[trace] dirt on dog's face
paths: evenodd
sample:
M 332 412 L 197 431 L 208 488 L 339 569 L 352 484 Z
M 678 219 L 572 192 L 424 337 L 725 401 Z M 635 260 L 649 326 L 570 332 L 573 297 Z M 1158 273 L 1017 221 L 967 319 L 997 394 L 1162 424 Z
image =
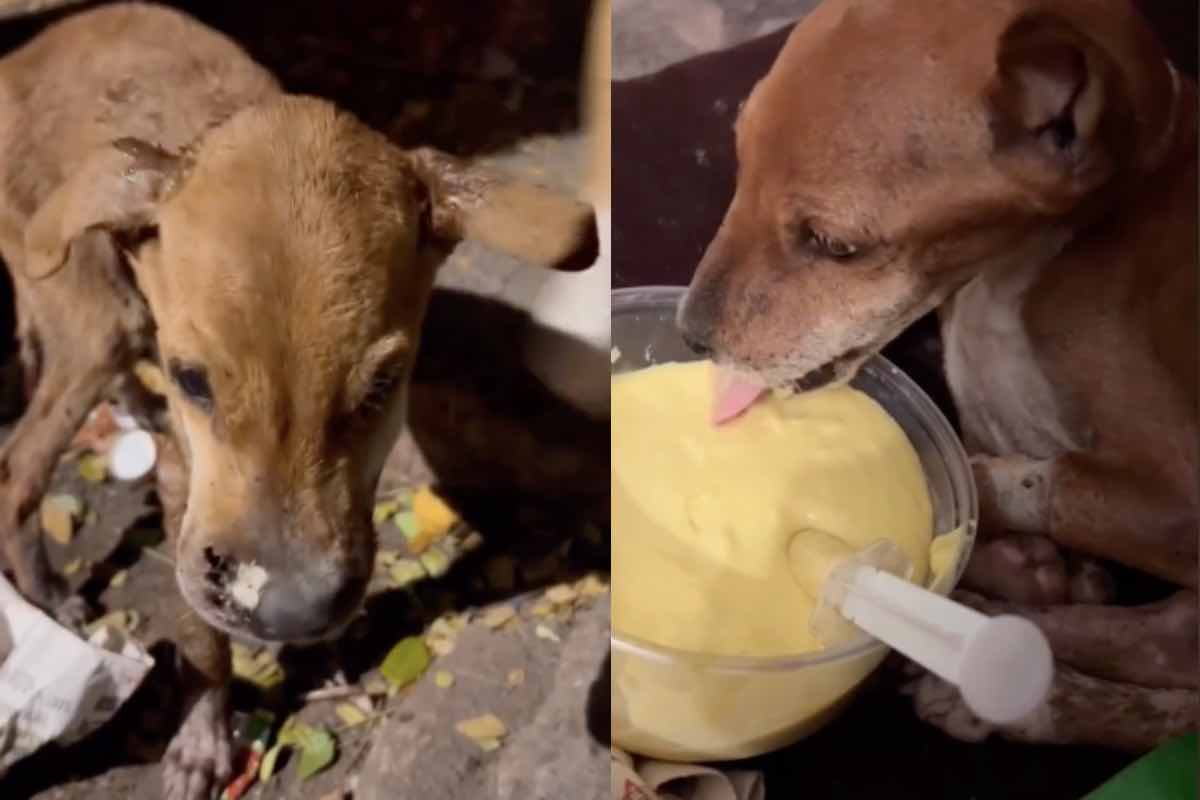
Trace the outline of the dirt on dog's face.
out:
M 1113 143 L 1130 132 L 1101 47 L 1077 35 L 1066 21 L 1021 13 L 1015 1 L 1009 15 L 978 15 L 975 1 L 826 0 L 797 27 L 773 67 L 746 102 L 736 126 L 739 169 L 735 196 L 697 271 L 679 315 L 681 331 L 694 348 L 721 361 L 754 369 L 773 383 L 796 381 L 809 388 L 850 377 L 863 361 L 979 272 L 1048 259 L 1067 241 L 1070 213 L 1113 173 Z
M 241 113 L 208 136 L 157 213 L 158 237 L 138 254 L 138 277 L 156 315 L 161 363 L 171 383 L 170 409 L 190 465 L 190 487 L 178 550 L 178 581 L 189 602 L 215 627 L 264 640 L 312 640 L 334 633 L 359 608 L 371 572 L 376 547 L 371 515 L 376 481 L 404 417 L 405 392 L 433 279 L 433 265 L 418 255 L 423 193 L 397 150 L 348 116 L 303 100 Z

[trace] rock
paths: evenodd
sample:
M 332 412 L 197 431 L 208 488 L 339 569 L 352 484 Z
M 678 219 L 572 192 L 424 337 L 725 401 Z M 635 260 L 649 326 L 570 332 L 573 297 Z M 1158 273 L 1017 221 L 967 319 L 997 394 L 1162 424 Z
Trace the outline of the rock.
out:
M 454 652 L 438 660 L 430 672 L 400 704 L 400 711 L 381 726 L 360 774 L 356 800 L 380 800 L 397 797 L 472 798 L 476 800 L 603 800 L 609 792 L 608 752 L 589 735 L 584 721 L 588 694 L 600 674 L 608 650 L 609 608 L 606 597 L 576 612 L 570 625 L 558 626 L 561 644 L 536 637 L 533 621 L 524 615 L 521 623 L 495 632 L 477 621 L 460 632 Z M 500 747 L 489 753 L 455 730 L 458 722 L 494 713 L 508 729 Z M 451 688 L 439 688 L 432 675 L 445 670 L 457 676 Z M 514 669 L 524 669 L 526 678 L 519 686 L 506 687 L 506 676 Z

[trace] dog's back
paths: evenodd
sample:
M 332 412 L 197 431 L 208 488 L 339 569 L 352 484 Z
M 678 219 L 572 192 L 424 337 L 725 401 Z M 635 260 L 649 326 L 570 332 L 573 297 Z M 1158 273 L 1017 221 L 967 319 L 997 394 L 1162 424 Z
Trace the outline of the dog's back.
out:
M 124 137 L 136 137 L 175 151 L 191 143 L 199 134 L 241 108 L 279 91 L 274 79 L 231 40 L 178 12 L 154 5 L 118 4 L 74 15 L 57 24 L 0 61 L 0 158 L 3 162 L 0 200 L 5 240 L 9 240 L 67 173 L 97 148 Z

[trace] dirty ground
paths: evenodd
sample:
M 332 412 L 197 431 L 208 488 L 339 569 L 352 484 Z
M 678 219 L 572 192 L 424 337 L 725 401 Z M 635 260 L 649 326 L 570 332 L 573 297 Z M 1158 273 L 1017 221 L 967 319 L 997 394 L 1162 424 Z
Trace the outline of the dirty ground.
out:
M 295 749 L 280 756 L 270 780 L 251 789 L 247 798 L 415 797 L 600 798 L 608 792 L 607 756 L 584 726 L 603 727 L 609 698 L 603 670 L 608 628 L 608 429 L 555 400 L 523 367 L 520 348 L 541 274 L 470 245 L 457 249 L 439 277 L 411 396 L 411 431 L 398 444 L 381 478 L 379 520 L 381 558 L 366 611 L 341 640 L 325 647 L 244 654 L 233 700 L 237 712 L 271 711 L 277 728 L 288 717 L 335 735 L 335 760 L 310 778 L 299 778 L 305 755 Z M 479 158 L 549 184 L 573 189 L 582 177 L 583 135 L 576 127 L 580 51 L 588 10 L 586 0 L 495 2 L 357 2 L 350 8 L 307 0 L 290 4 L 176 3 L 238 39 L 294 91 L 329 96 L 406 145 L 420 143 Z M 4 798 L 157 798 L 159 757 L 178 723 L 178 696 L 169 671 L 172 629 L 187 609 L 177 595 L 152 484 L 86 480 L 72 456 L 60 464 L 53 491 L 78 497 L 86 508 L 68 545 L 50 541 L 51 560 L 100 611 L 136 611 L 136 633 L 160 662 L 134 697 L 101 732 L 67 751 L 49 748 L 19 764 L 0 785 Z M 432 659 L 416 679 L 396 689 L 378 670 L 393 647 L 410 636 Z M 41 17 L 0 22 L 0 46 L 9 50 L 45 23 Z M 429 512 L 431 495 L 447 503 L 454 518 Z M 495 715 L 504 731 L 488 730 L 487 715 Z M 410 661 L 401 684 L 419 671 Z M 0 353 L 12 353 L 8 329 Z

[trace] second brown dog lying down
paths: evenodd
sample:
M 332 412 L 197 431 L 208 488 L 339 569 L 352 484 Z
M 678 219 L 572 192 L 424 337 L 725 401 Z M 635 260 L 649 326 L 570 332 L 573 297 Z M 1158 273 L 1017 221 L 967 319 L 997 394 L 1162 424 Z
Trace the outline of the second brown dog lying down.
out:
M 175 12 L 145 5 L 112 6 L 68 18 L 0 62 L 0 149 L 7 169 L 0 190 L 0 251 L 15 281 L 22 362 L 29 394 L 27 410 L 0 452 L 0 539 L 23 592 L 49 608 L 65 600 L 31 521 L 58 458 L 91 407 L 113 386 L 136 386 L 125 378 L 138 358 L 155 359 L 169 378 L 169 420 L 180 458 L 164 453 L 159 476 L 168 533 L 177 540 L 178 586 L 201 619 L 184 620 L 181 647 L 199 681 L 183 726 L 168 750 L 163 789 L 172 800 L 200 800 L 229 774 L 227 691 L 229 663 L 227 633 L 270 641 L 311 641 L 335 634 L 362 601 L 376 551 L 371 515 L 376 479 L 405 418 L 405 393 L 436 268 L 454 242 L 468 236 L 546 268 L 589 265 L 597 248 L 591 210 L 569 198 L 463 165 L 434 151 L 405 152 L 326 101 L 283 95 L 272 77 L 228 39 Z

